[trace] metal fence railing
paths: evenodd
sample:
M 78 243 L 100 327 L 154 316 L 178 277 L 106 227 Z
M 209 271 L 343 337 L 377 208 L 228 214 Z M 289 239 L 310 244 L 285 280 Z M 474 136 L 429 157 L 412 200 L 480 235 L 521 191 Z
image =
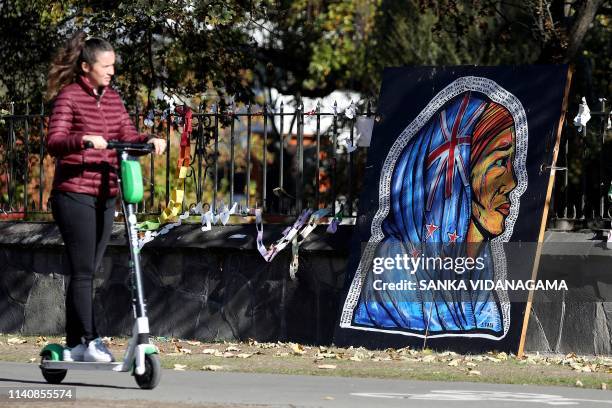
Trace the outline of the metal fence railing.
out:
M 165 156 L 142 159 L 146 191 L 145 198 L 139 206 L 139 213 L 158 214 L 165 208 L 175 187 L 185 190 L 184 207 L 189 208 L 200 202 L 209 205 L 216 210 L 222 204 L 238 203 L 240 209 L 260 207 L 270 216 L 294 216 L 305 208 L 331 208 L 334 213 L 342 207 L 344 216 L 355 216 L 364 178 L 367 148 L 359 147 L 356 123 L 364 118 L 375 119 L 375 113 L 368 103 L 352 115 L 336 105 L 325 111 L 318 105 L 315 109 L 307 111 L 299 104 L 292 108 L 249 105 L 222 111 L 200 108 L 193 111 L 193 130 L 190 136 L 191 155 L 190 171 L 182 182 L 177 178 L 176 167 L 183 117 L 170 110 L 142 112 L 135 109 L 131 116 L 139 131 L 154 134 L 171 140 Z M 612 143 L 607 139 L 611 136 L 610 111 L 602 97 L 598 110 L 591 112 L 591 119 L 580 133 L 571 122 L 576 112 L 567 112 L 557 163 L 557 176 L 550 210 L 549 228 L 565 230 L 609 228 L 612 220 L 612 204 L 607 197 L 612 178 Z M 32 219 L 38 214 L 47 214 L 51 210 L 47 204 L 54 170 L 53 160 L 45 150 L 44 139 L 48 117 L 42 105 L 35 110 L 28 104 L 21 105 L 17 114 L 16 104 L 0 105 L 4 112 L 0 116 L 0 218 Z
M 561 230 L 594 229 L 610 229 L 612 218 L 612 203 L 608 197 L 612 180 L 612 144 L 610 138 L 612 132 L 611 113 L 605 98 L 600 98 L 599 110 L 590 112 L 591 119 L 580 131 L 571 123 L 576 112 L 567 112 L 562 135 L 557 163 L 558 172 L 555 181 L 554 194 L 551 201 L 549 228 Z
M 223 204 L 237 203 L 240 209 L 262 207 L 268 215 L 288 216 L 298 214 L 302 209 L 329 207 L 334 213 L 341 207 L 345 216 L 355 215 L 357 207 L 357 194 L 361 187 L 367 151 L 362 147 L 356 148 L 356 122 L 362 118 L 375 118 L 369 101 L 362 110 L 351 114 L 339 112 L 336 104 L 331 112 L 323 111 L 319 105 L 311 111 L 305 111 L 301 105 L 287 109 L 282 102 L 276 110 L 268 106 L 248 105 L 219 112 L 215 108 L 194 110 L 190 138 L 190 170 L 185 179 L 177 179 L 176 165 L 184 117 L 171 110 L 140 112 L 136 109 L 131 115 L 138 130 L 170 140 L 165 156 L 142 159 L 146 194 L 139 208 L 139 213 L 158 214 L 167 205 L 173 188 L 182 188 L 185 192 L 184 207 L 192 207 L 200 202 L 216 209 Z M 55 164 L 45 149 L 44 141 L 49 116 L 41 105 L 35 113 L 27 102 L 18 114 L 14 103 L 8 103 L 0 119 L 0 217 L 21 219 L 49 213 L 48 202 Z

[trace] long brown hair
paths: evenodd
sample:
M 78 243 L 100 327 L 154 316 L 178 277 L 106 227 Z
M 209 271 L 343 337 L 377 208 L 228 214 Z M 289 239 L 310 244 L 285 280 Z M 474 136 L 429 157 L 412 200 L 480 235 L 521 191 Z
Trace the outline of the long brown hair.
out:
M 65 86 L 75 81 L 78 74 L 82 74 L 81 63 L 86 61 L 89 65 L 93 65 L 97 61 L 97 52 L 109 51 L 113 51 L 112 45 L 107 41 L 103 39 L 95 37 L 89 37 L 84 31 L 78 31 L 70 38 L 69 38 L 63 47 L 59 49 L 50 67 L 48 75 L 47 84 L 46 99 L 51 100 L 56 97 L 60 90 Z

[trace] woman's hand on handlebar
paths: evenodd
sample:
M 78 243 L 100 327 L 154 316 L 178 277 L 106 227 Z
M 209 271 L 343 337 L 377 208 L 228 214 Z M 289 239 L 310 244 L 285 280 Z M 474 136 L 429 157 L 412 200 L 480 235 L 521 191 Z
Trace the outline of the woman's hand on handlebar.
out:
M 106 149 L 107 147 L 107 142 L 105 138 L 99 135 L 86 135 L 82 137 L 83 142 L 90 142 L 93 146 L 94 149 Z
M 166 140 L 164 139 L 156 138 L 152 138 L 147 141 L 147 143 L 153 144 L 155 148 L 155 154 L 159 155 L 163 154 L 166 148 Z

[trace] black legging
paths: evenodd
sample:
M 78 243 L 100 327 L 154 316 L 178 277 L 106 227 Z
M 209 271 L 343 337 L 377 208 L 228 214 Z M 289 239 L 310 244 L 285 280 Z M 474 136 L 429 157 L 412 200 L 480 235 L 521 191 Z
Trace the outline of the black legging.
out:
M 95 325 L 93 309 L 93 275 L 100 265 L 112 231 L 113 220 L 115 208 L 115 198 L 100 198 L 84 194 L 55 191 L 52 194 L 52 213 L 61 233 L 67 252 L 71 276 L 66 297 L 66 342 L 68 347 L 73 347 L 81 343 L 82 336 L 87 342 L 98 337 Z

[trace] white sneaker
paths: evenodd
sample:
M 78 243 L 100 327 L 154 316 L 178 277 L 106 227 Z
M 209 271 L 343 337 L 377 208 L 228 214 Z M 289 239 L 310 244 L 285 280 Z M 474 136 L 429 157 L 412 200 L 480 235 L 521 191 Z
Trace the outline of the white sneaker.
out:
M 89 362 L 111 362 L 115 360 L 112 354 L 107 348 L 103 342 L 100 338 L 97 338 L 91 341 L 90 341 L 84 353 L 84 361 Z
M 63 358 L 62 356 L 63 361 L 71 362 L 76 361 L 84 361 L 84 354 L 86 350 L 86 346 L 84 344 L 80 344 L 72 348 L 65 347 L 63 351 Z

